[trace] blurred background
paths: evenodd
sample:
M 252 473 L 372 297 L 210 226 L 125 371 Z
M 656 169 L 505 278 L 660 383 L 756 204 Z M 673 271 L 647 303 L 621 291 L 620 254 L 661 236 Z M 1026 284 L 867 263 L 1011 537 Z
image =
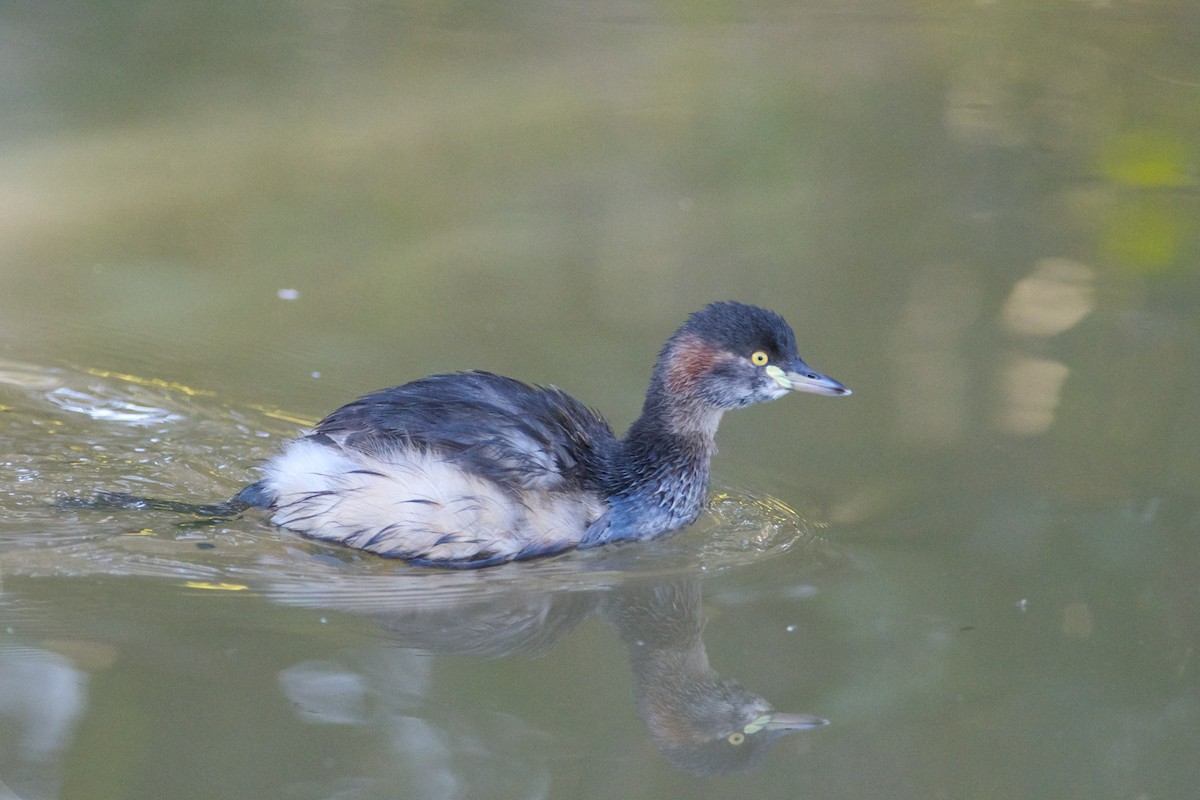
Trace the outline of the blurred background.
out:
M 1179 798 L 1195 793 L 1200 727 L 1200 405 L 1200 6 L 1190 0 L 1011 2 L 369 2 L 150 2 L 5 4 L 0 19 L 0 465 L 0 797 L 578 797 Z M 705 639 L 712 662 L 783 708 L 831 718 L 831 727 L 786 738 L 756 771 L 700 782 L 660 759 L 633 707 L 630 670 L 609 626 L 589 621 L 539 659 L 410 655 L 358 615 L 295 609 L 264 590 L 290 539 L 251 520 L 180 535 L 164 519 L 61 517 L 46 498 L 111 486 L 207 500 L 231 495 L 287 434 L 361 393 L 435 372 L 478 367 L 564 388 L 605 413 L 619 431 L 637 415 L 655 353 L 691 310 L 726 297 L 769 306 L 790 319 L 807 362 L 855 390 L 846 401 L 801 396 L 725 418 L 716 482 L 782 499 L 820 543 L 704 579 Z M 389 712 L 296 717 L 279 688 L 301 660 L 320 686 L 392 698 Z M 144 532 L 161 569 L 137 569 L 113 538 Z M 312 588 L 326 573 L 287 562 Z M 251 589 L 206 593 L 183 580 Z M 396 565 L 347 566 L 384 578 Z

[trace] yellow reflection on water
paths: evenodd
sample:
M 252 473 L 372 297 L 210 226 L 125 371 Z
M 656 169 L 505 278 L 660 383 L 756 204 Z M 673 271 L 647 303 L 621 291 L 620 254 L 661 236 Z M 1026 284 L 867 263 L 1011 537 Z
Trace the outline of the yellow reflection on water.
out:
M 199 396 L 206 397 L 215 397 L 215 392 L 194 388 L 185 384 L 165 380 L 157 378 L 147 378 L 130 374 L 93 368 L 83 368 L 85 372 L 96 377 L 119 380 L 145 387 L 158 388 L 180 393 L 193 397 Z
M 1015 284 L 1001 311 L 1002 324 L 1010 333 L 1023 337 L 1047 338 L 1061 334 L 1073 328 L 1091 313 L 1095 306 L 1095 270 L 1085 264 L 1065 258 L 1046 258 L 1037 263 L 1032 273 Z M 1005 431 L 1020 435 L 1034 435 L 1048 430 L 1053 422 L 1070 369 L 1060 361 L 1024 352 L 1012 352 L 1000 365 L 1001 407 L 998 416 L 998 426 Z
M 1064 258 L 1050 258 L 1040 261 L 1030 275 L 1017 282 L 1003 308 L 1003 320 L 1006 328 L 1012 333 L 1031 336 L 1053 336 L 1074 327 L 1093 310 L 1095 303 L 1094 293 L 1095 271 L 1084 264 Z
M 1013 353 L 1002 368 L 1001 379 L 1003 403 L 998 421 L 1000 427 L 1008 432 L 1023 435 L 1031 435 L 1047 431 L 1053 423 L 1069 370 L 1066 365 L 1056 360 L 1040 358 Z

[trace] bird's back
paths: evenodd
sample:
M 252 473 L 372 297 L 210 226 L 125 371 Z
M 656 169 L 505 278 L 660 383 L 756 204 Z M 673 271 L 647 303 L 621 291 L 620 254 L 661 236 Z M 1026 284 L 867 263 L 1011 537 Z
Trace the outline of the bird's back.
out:
M 557 388 L 535 386 L 487 372 L 474 371 L 432 376 L 369 394 L 334 411 L 318 424 L 313 435 L 328 437 L 343 447 L 372 454 L 408 447 L 437 452 L 456 465 L 511 490 L 573 490 L 596 489 L 603 464 L 618 441 L 606 421 L 587 406 Z
M 311 536 L 417 562 L 473 566 L 542 554 L 574 546 L 604 509 L 603 482 L 607 464 L 620 444 L 602 417 L 559 389 L 537 387 L 482 371 L 433 376 L 365 396 L 331 413 L 310 433 L 267 464 L 261 486 L 276 523 Z

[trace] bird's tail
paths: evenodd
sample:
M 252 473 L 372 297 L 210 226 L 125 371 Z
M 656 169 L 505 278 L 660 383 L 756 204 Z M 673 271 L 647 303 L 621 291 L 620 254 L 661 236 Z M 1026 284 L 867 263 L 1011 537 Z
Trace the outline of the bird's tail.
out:
M 265 497 L 259 484 L 252 484 L 227 501 L 204 504 L 145 497 L 121 492 L 98 491 L 91 497 L 60 497 L 55 505 L 61 509 L 111 510 L 142 510 L 163 511 L 209 518 L 227 518 L 235 516 L 248 508 L 262 505 Z

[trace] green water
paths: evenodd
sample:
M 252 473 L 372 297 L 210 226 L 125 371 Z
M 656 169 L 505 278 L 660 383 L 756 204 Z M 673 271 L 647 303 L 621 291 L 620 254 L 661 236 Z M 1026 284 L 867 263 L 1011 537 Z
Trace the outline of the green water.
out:
M 1200 403 L 1200 8 L 1191 2 L 903 3 L 861 3 L 47 4 L 0 12 L 0 798 L 104 798 L 1193 798 L 1200 783 Z M 478 367 L 568 389 L 624 428 L 637 414 L 655 352 L 690 310 L 723 297 L 770 305 L 793 322 L 806 361 L 855 390 L 847 400 L 800 396 L 726 416 L 714 469 L 720 495 L 697 527 L 669 540 L 470 574 L 431 574 L 303 541 L 251 517 L 208 526 L 159 513 L 58 511 L 52 499 L 106 488 L 209 502 L 230 496 L 300 426 L 361 393 L 438 371 Z M 777 709 L 830 720 L 751 753 L 754 742 L 681 752 L 691 708 L 729 678 Z

